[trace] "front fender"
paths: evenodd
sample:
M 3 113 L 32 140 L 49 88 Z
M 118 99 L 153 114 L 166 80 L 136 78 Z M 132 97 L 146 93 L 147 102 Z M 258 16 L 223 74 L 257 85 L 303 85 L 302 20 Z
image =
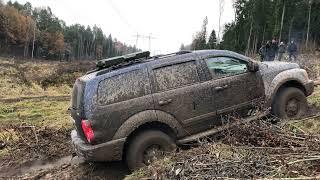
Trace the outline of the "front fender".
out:
M 300 69 L 296 68 L 298 69 L 292 69 L 284 71 L 275 76 L 271 82 L 272 83 L 266 83 L 265 81 L 265 91 L 267 103 L 270 106 L 272 102 L 272 101 L 280 87 L 284 84 L 289 81 L 295 81 L 299 83 L 304 87 L 310 81 L 308 77 L 307 73 L 304 69 Z
M 136 114 L 132 116 L 124 122 L 121 126 L 117 131 L 113 137 L 113 140 L 124 138 L 128 136 L 136 129 L 140 126 L 146 123 L 154 122 L 158 122 L 163 123 L 167 125 L 175 132 L 178 137 L 182 136 L 185 134 L 183 128 L 175 118 L 171 115 L 162 111 L 154 110 L 146 110 L 148 111 L 143 111 Z

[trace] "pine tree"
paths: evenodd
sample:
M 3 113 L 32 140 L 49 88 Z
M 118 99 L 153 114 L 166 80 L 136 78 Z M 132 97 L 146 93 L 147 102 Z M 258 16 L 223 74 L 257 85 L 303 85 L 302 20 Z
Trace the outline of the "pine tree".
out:
M 206 30 L 208 22 L 208 18 L 206 16 L 205 19 L 204 19 L 201 31 L 197 33 L 196 34 L 193 39 L 192 45 L 191 45 L 193 50 L 197 50 L 206 49 L 206 44 L 207 30 Z
M 217 42 L 216 33 L 214 29 L 213 29 L 211 33 L 208 41 L 207 46 L 209 49 L 215 49 L 217 46 Z

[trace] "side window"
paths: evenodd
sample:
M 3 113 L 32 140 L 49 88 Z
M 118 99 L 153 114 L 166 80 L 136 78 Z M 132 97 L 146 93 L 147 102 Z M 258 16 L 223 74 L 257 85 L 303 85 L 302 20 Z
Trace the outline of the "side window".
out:
M 180 87 L 198 82 L 199 82 L 199 79 L 195 62 L 189 62 L 185 63 L 164 67 L 157 69 L 154 70 L 156 89 L 158 91 L 164 91 Z
M 148 93 L 149 83 L 148 77 L 144 72 L 140 70 L 135 70 L 137 71 L 133 71 L 115 76 L 112 77 L 104 80 L 99 83 L 98 92 L 98 103 L 101 105 L 105 105 L 123 101 L 143 96 L 147 94 Z
M 229 57 L 215 57 L 213 58 L 209 58 L 205 60 L 209 70 L 211 74 L 214 79 L 227 76 L 230 76 L 247 72 L 247 63 L 244 61 L 243 61 Z

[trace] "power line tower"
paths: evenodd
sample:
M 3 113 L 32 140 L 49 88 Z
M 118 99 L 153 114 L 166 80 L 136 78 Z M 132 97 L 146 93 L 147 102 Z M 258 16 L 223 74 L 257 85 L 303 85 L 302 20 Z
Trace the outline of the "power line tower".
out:
M 153 37 L 151 33 L 148 35 L 143 35 L 138 33 L 135 35 L 133 36 L 136 37 L 136 44 L 135 45 L 137 49 L 138 45 L 138 40 L 141 39 L 148 39 L 148 43 L 149 51 L 151 51 L 151 41 L 152 39 L 156 39 L 157 38 Z

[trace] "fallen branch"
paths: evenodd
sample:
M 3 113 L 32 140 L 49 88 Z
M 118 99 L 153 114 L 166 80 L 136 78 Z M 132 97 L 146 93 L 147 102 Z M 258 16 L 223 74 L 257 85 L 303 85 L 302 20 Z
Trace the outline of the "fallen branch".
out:
M 312 161 L 320 160 L 320 156 L 316 157 L 307 159 L 301 159 L 287 163 L 289 165 L 290 165 L 301 162 Z

